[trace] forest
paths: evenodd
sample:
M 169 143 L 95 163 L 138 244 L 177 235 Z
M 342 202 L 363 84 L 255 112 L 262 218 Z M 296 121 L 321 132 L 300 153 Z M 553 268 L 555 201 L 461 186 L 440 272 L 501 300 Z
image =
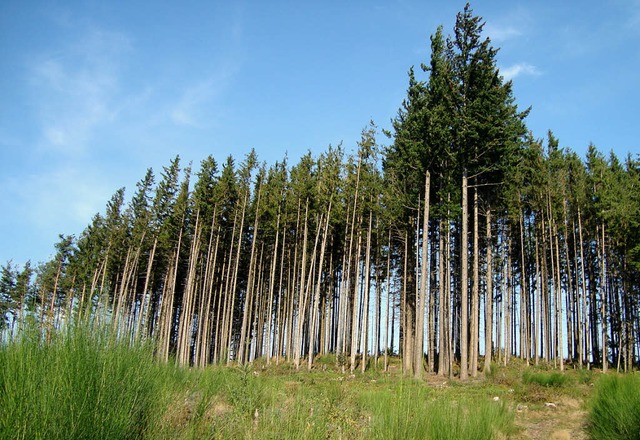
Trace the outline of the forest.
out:
M 158 173 L 150 168 L 130 195 L 120 188 L 78 236 L 61 234 L 52 259 L 37 265 L 4 263 L 0 279 L 0 322 L 4 340 L 15 338 L 27 323 L 36 323 L 46 337 L 73 322 L 104 322 L 126 341 L 154 340 L 156 359 L 181 366 L 244 365 L 261 358 L 267 364 L 289 362 L 297 368 L 313 369 L 318 358 L 331 356 L 342 372 L 387 367 L 391 356 L 400 356 L 403 375 L 419 378 L 429 373 L 464 380 L 516 358 L 527 364 L 547 364 L 559 368 L 595 368 L 629 371 L 638 366 L 640 342 L 640 158 L 604 153 L 591 144 L 585 158 L 562 146 L 551 130 L 540 139 L 525 126 L 529 109 L 518 108 L 511 81 L 505 81 L 497 66 L 498 49 L 483 34 L 484 23 L 468 6 L 458 14 L 451 36 L 440 27 L 431 36 L 430 58 L 408 73 L 407 93 L 388 132 L 369 122 L 356 146 L 329 146 L 319 155 L 308 153 L 292 164 L 286 156 L 272 165 L 262 162 L 255 150 L 243 157 L 206 158 L 195 168 L 177 156 Z

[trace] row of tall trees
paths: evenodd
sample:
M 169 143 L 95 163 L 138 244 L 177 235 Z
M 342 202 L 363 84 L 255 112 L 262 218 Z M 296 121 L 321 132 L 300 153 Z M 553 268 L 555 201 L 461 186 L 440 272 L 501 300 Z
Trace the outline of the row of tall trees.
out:
M 378 128 L 371 122 L 350 154 L 338 145 L 314 157 L 310 152 L 290 166 L 287 158 L 270 166 L 260 162 L 254 150 L 239 162 L 231 156 L 221 163 L 211 156 L 202 161 L 196 173 L 177 157 L 157 175 L 149 169 L 128 201 L 119 189 L 79 237 L 61 235 L 53 259 L 36 267 L 4 265 L 0 281 L 0 310 L 6 334 L 15 335 L 26 318 L 38 320 L 45 335 L 75 319 L 108 323 L 125 338 L 154 338 L 159 359 L 185 365 L 251 362 L 257 358 L 312 368 L 316 357 L 331 355 L 343 369 L 386 367 L 389 353 L 401 354 L 404 373 L 419 377 L 426 371 L 464 378 L 516 356 L 528 362 L 629 369 L 638 363 L 640 252 L 640 161 L 632 158 L 605 157 L 592 145 L 585 159 L 561 147 L 551 131 L 543 142 L 526 130 L 526 111 L 517 110 L 510 82 L 505 82 L 496 65 L 497 50 L 482 35 L 483 21 L 467 6 L 457 17 L 453 35 L 445 37 L 441 27 L 431 38 L 431 58 L 418 74 L 411 68 L 407 96 L 393 124 L 390 146 L 380 146 Z

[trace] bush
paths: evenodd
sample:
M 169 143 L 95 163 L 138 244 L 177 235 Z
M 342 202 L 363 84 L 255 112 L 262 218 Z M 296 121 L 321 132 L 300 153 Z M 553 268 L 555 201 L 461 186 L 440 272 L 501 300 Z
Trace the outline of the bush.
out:
M 597 383 L 595 396 L 592 402 L 588 418 L 588 431 L 592 438 L 600 440 L 611 439 L 640 439 L 640 376 L 635 375 L 627 376 L 603 376 Z

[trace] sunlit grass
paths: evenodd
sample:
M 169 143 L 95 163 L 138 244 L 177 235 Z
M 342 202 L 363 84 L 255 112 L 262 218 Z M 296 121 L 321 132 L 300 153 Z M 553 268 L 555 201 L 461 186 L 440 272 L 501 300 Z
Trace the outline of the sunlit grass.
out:
M 545 387 L 561 387 L 571 383 L 572 379 L 569 375 L 559 372 L 554 372 L 530 371 L 528 370 L 523 373 L 522 380 L 524 384 L 536 384 Z
M 476 397 L 470 398 L 458 393 L 437 394 L 432 390 L 423 386 L 401 386 L 393 390 L 375 393 L 369 397 L 371 412 L 370 438 L 391 439 L 421 438 L 430 439 L 490 439 L 515 432 L 514 423 L 514 414 L 503 401 Z
M 259 439 L 340 438 L 353 440 L 375 438 L 477 439 L 518 438 L 514 409 L 517 404 L 546 402 L 561 395 L 575 393 L 573 389 L 589 390 L 593 374 L 577 371 L 561 373 L 514 363 L 507 367 L 494 365 L 491 375 L 463 382 L 431 376 L 427 382 L 403 378 L 399 366 L 390 372 L 372 368 L 365 372 L 343 373 L 333 357 L 319 360 L 310 372 L 286 362 L 268 365 L 261 358 L 249 366 L 210 366 L 204 369 L 178 368 L 171 362 L 162 365 L 154 360 L 152 343 L 126 343 L 107 331 L 78 326 L 61 332 L 47 343 L 38 330 L 28 330 L 17 339 L 0 347 L 0 438 L 19 438 L 228 439 Z M 593 427 L 606 424 L 609 417 L 618 426 L 633 419 L 627 411 L 640 413 L 633 394 L 625 395 L 622 385 L 609 385 L 603 380 L 591 417 Z M 617 436 L 596 438 L 625 438 L 616 430 Z
M 623 376 L 602 376 L 596 386 L 596 391 L 588 416 L 589 422 L 588 431 L 593 439 L 602 440 L 615 440 L 636 439 L 640 438 L 640 376 L 634 374 Z
M 66 438 L 139 438 L 145 433 L 151 421 L 150 416 L 157 401 L 156 396 L 161 375 L 153 362 L 153 354 L 151 345 L 139 344 L 133 347 L 114 338 L 105 330 L 94 331 L 87 327 L 74 327 L 56 334 L 51 342 L 45 342 L 37 329 L 33 328 L 25 331 L 18 340 L 6 344 L 0 350 L 0 438 L 45 438 L 49 439 Z

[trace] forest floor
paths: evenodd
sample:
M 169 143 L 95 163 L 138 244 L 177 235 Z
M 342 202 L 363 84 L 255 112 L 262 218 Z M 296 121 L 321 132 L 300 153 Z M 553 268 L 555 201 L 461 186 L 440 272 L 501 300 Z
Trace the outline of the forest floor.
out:
M 550 366 L 526 366 L 517 360 L 506 367 L 499 365 L 492 375 L 486 377 L 481 373 L 465 383 L 456 378 L 448 380 L 436 375 L 425 376 L 427 386 L 435 388 L 447 388 L 453 384 L 460 389 L 460 393 L 465 394 L 475 388 L 487 392 L 496 391 L 493 399 L 506 401 L 509 407 L 515 414 L 515 423 L 517 432 L 508 437 L 526 440 L 585 440 L 589 438 L 587 431 L 588 406 L 594 390 L 594 383 L 601 372 L 594 370 L 582 370 L 570 368 L 561 374 Z M 543 375 L 562 375 L 568 380 L 557 383 L 541 385 L 534 379 L 528 382 L 522 378 L 529 369 Z
M 585 432 L 586 424 L 586 418 L 587 412 L 583 407 L 583 403 L 573 398 L 568 397 L 560 399 L 558 402 L 551 402 L 555 405 L 532 409 L 524 409 L 517 412 L 516 419 L 516 424 L 523 429 L 519 438 L 525 439 L 538 440 L 581 440 L 589 438 Z
M 507 394 L 504 398 L 515 415 L 515 424 L 518 431 L 508 438 L 527 440 L 585 440 L 589 438 L 586 432 L 588 399 L 590 394 L 588 389 L 560 389 L 546 390 L 534 386 L 531 394 L 527 395 L 525 390 L 516 396 L 512 388 L 507 389 Z M 434 375 L 427 377 L 427 385 L 435 387 L 445 387 L 446 382 L 440 377 Z M 481 387 L 483 379 L 477 379 L 476 384 Z M 577 390 L 579 395 L 575 395 Z
M 286 402 L 298 407 L 295 411 L 291 405 L 284 413 L 309 411 L 313 418 L 323 416 L 315 422 L 326 424 L 321 432 L 323 438 L 361 438 L 354 432 L 377 432 L 370 414 L 362 400 L 378 399 L 390 392 L 399 406 L 406 405 L 400 400 L 409 399 L 406 411 L 419 413 L 424 410 L 418 400 L 453 403 L 460 402 L 492 403 L 505 406 L 512 415 L 512 427 L 498 435 L 499 439 L 526 439 L 579 440 L 588 439 L 587 424 L 589 403 L 594 393 L 594 384 L 600 376 L 599 371 L 574 368 L 569 365 L 562 373 L 552 365 L 528 366 L 518 359 L 514 359 L 506 366 L 493 364 L 492 373 L 487 375 L 481 372 L 465 381 L 461 381 L 456 375 L 452 378 L 425 373 L 422 381 L 404 378 L 399 358 L 391 358 L 388 370 L 384 371 L 380 363 L 377 368 L 370 365 L 366 373 L 343 371 L 335 366 L 335 358 L 327 357 L 316 362 L 311 372 L 302 366 L 298 371 L 288 364 L 266 366 L 258 362 L 251 367 L 251 380 L 263 390 L 262 394 L 271 388 L 284 391 L 278 398 L 270 399 L 275 407 L 288 406 Z M 392 438 L 403 438 L 401 434 L 393 431 Z

